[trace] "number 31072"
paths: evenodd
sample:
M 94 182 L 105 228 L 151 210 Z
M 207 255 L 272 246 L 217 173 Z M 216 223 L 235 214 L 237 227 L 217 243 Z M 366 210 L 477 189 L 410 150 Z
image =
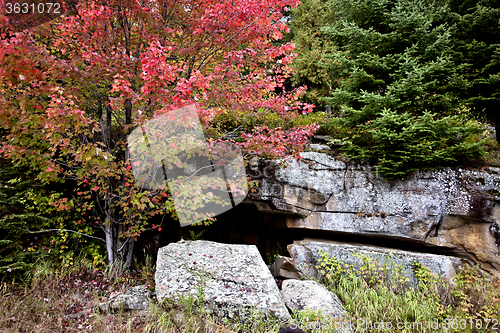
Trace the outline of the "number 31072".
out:
M 20 14 L 39 13 L 37 14 L 47 13 L 60 14 L 60 3 L 53 3 L 50 2 L 46 3 L 40 3 L 36 4 L 32 3 L 31 4 L 25 3 L 5 3 L 6 10 L 6 14 Z

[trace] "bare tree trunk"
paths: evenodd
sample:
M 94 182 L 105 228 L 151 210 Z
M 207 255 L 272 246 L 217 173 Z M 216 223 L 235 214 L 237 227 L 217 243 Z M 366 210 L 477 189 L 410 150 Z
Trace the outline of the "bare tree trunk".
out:
M 120 233 L 124 231 L 119 224 L 115 222 L 111 220 L 112 221 L 108 221 L 105 228 L 106 236 L 106 246 L 107 250 L 108 264 L 112 265 L 117 262 L 125 263 L 127 268 L 131 268 L 133 257 L 133 251 L 135 242 L 133 238 L 125 238 L 121 243 L 119 236 Z
M 123 219 L 114 215 L 115 213 L 111 208 L 110 210 L 112 199 L 109 197 L 105 198 L 106 203 L 102 209 L 106 216 L 105 228 L 106 238 L 106 246 L 108 261 L 108 265 L 120 264 L 124 263 L 128 269 L 131 267 L 133 258 L 134 238 L 119 239 L 122 233 L 127 231 L 127 227 L 119 222 Z M 103 110 L 102 103 L 99 103 L 99 117 L 103 142 L 106 148 L 109 153 L 113 152 L 114 146 L 112 138 L 112 107 L 106 102 Z M 132 102 L 128 98 L 125 103 L 125 125 L 130 125 L 132 122 Z M 111 192 L 116 188 L 117 184 L 110 179 L 109 182 Z M 126 162 L 128 158 L 128 151 L 125 149 L 124 157 Z M 127 133 L 131 132 L 129 127 Z M 124 179 L 120 180 L 125 183 Z M 103 111 L 106 113 L 104 117 Z
M 118 237 L 117 233 L 112 222 L 108 220 L 108 222 L 105 226 L 106 240 L 106 245 L 108 261 L 108 264 L 112 264 L 116 261 L 117 257 L 117 253 Z

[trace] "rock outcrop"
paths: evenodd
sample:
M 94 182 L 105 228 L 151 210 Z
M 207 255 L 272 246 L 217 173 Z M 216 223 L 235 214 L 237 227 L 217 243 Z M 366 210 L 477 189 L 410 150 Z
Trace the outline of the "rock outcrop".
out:
M 323 152 L 301 152 L 302 160 L 287 159 L 288 168 L 279 166 L 279 161 L 251 161 L 248 174 L 259 183 L 256 191 L 234 209 L 217 217 L 217 222 L 206 230 L 205 238 L 224 243 L 242 243 L 258 245 L 233 245 L 204 241 L 171 243 L 158 252 L 156 279 L 157 300 L 176 299 L 180 295 L 200 298 L 210 312 L 217 317 L 239 317 L 243 320 L 251 309 L 257 309 L 284 320 L 289 320 L 290 316 L 270 271 L 262 259 L 260 253 L 271 259 L 274 254 L 281 254 L 271 268 L 276 277 L 283 279 L 282 287 L 286 289 L 298 279 L 311 279 L 320 281 L 322 277 L 317 268 L 320 249 L 347 264 L 359 267 L 362 261 L 355 253 L 371 257 L 382 263 L 388 260 L 401 265 L 405 276 L 415 285 L 416 279 L 412 264 L 416 262 L 451 280 L 456 271 L 466 262 L 477 263 L 489 273 L 500 276 L 500 176 L 494 167 L 486 171 L 452 168 L 413 173 L 404 179 L 389 181 L 378 175 L 372 167 L 335 158 L 327 153 L 327 145 L 311 146 Z M 290 301 L 288 306 L 295 309 L 303 306 L 306 298 L 295 299 L 296 306 Z M 282 257 L 287 251 L 291 258 Z M 308 294 L 302 291 L 301 298 Z
M 256 309 L 262 312 L 284 320 L 290 319 L 290 315 L 282 299 L 274 278 L 254 245 L 244 245 L 224 244 L 207 241 L 182 241 L 165 246 L 159 250 L 155 275 L 157 299 L 162 302 L 164 299 L 179 300 L 179 296 L 193 297 L 203 303 L 209 313 L 219 318 L 238 318 L 244 321 L 252 311 Z
M 256 164 L 252 166 L 259 190 L 250 197 L 261 212 L 282 219 L 285 228 L 321 232 L 325 235 L 343 235 L 360 243 L 377 244 L 389 248 L 406 249 L 452 256 L 477 263 L 490 273 L 500 276 L 500 174 L 457 168 L 445 168 L 434 171 L 416 172 L 403 179 L 388 181 L 377 175 L 376 170 L 369 166 L 342 161 L 320 152 L 304 152 L 300 162 L 287 158 L 288 168 L 279 167 L 277 163 Z

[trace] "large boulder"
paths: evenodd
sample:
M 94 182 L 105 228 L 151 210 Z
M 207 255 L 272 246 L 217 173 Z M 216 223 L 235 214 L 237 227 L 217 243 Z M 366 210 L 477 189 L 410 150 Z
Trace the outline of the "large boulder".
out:
M 157 298 L 160 302 L 166 299 L 179 300 L 179 296 L 198 298 L 206 306 L 209 313 L 220 318 L 226 317 L 230 318 L 237 317 L 242 320 L 246 319 L 252 310 L 256 309 L 280 319 L 289 320 L 290 316 L 282 299 L 274 278 L 254 245 L 243 245 L 225 244 L 206 241 L 182 241 L 160 248 L 158 254 L 155 279 Z
M 406 277 L 415 287 L 419 284 L 413 268 L 413 262 L 419 263 L 428 268 L 437 275 L 441 275 L 451 282 L 457 270 L 461 268 L 464 263 L 462 260 L 454 257 L 424 253 L 413 252 L 379 247 L 356 244 L 349 244 L 341 242 L 307 239 L 300 241 L 296 241 L 289 246 L 289 252 L 294 259 L 308 262 L 316 266 L 319 265 L 320 253 L 322 251 L 331 257 L 337 259 L 343 263 L 351 266 L 360 271 L 363 264 L 363 257 L 370 258 L 383 266 L 384 264 L 395 267 L 400 266 L 402 270 L 402 276 Z
M 308 230 L 357 236 L 373 243 L 377 240 L 389 243 L 391 239 L 416 247 L 421 251 L 438 252 L 472 260 L 480 264 L 491 273 L 500 276 L 500 174 L 456 168 L 445 168 L 435 171 L 415 172 L 403 179 L 389 181 L 378 175 L 373 167 L 338 160 L 325 153 L 313 152 L 304 152 L 299 162 L 291 158 L 286 160 L 288 167 L 281 167 L 277 164 L 261 173 L 266 177 L 259 179 L 259 191 L 251 197 L 262 212 L 282 215 L 287 228 Z

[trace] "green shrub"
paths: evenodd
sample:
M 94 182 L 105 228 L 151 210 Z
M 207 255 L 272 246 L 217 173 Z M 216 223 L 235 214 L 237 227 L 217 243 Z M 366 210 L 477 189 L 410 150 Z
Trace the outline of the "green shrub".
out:
M 22 173 L 27 172 L 27 168 L 22 166 L 14 166 L 7 160 L 2 159 L 0 162 L 0 271 L 0 277 L 8 276 L 15 277 L 21 277 L 24 273 L 33 269 L 35 260 L 45 258 L 48 254 L 43 251 L 37 251 L 40 245 L 42 237 L 29 235 L 27 229 L 37 225 L 43 225 L 48 219 L 40 214 L 26 209 L 27 197 L 26 195 L 27 191 L 33 189 L 33 179 L 23 178 Z
M 500 277 L 493 278 L 489 276 L 484 272 L 478 269 L 468 266 L 455 277 L 456 289 L 451 292 L 456 298 L 456 313 L 462 317 L 468 319 L 484 321 L 490 319 L 495 319 L 500 322 Z
M 261 110 L 247 115 L 244 117 L 240 115 L 234 115 L 229 112 L 220 114 L 212 120 L 211 125 L 215 130 L 208 134 L 208 136 L 217 137 L 224 136 L 231 132 L 231 138 L 238 138 L 244 131 L 248 131 L 253 128 L 259 126 L 266 126 L 270 128 L 275 128 L 280 127 L 284 130 L 289 130 L 295 127 L 309 125 L 313 123 L 321 124 L 325 122 L 327 118 L 326 114 L 322 112 L 315 112 L 305 115 L 292 115 L 284 116 L 277 113 L 271 113 Z
M 434 318 L 437 306 L 431 298 L 424 298 L 424 294 L 420 291 L 408 286 L 407 280 L 403 275 L 402 269 L 390 261 L 381 264 L 374 259 L 363 255 L 354 254 L 362 259 L 362 265 L 357 269 L 340 261 L 335 258 L 331 258 L 326 252 L 320 252 L 319 267 L 325 274 L 324 284 L 341 299 L 346 310 L 355 322 L 363 322 L 363 325 L 358 325 L 358 332 L 371 332 L 366 327 L 365 323 L 392 323 L 393 328 L 382 329 L 381 332 L 393 332 L 398 322 L 406 322 L 429 321 Z
M 386 109 L 375 119 L 357 127 L 357 133 L 353 133 L 351 143 L 345 150 L 350 159 L 367 160 L 375 165 L 380 173 L 389 178 L 394 178 L 406 175 L 412 171 L 448 166 L 464 163 L 473 160 L 478 160 L 485 154 L 482 146 L 486 140 L 479 139 L 485 130 L 480 124 L 458 115 L 441 118 L 437 118 L 432 114 L 427 112 L 420 116 L 413 116 L 408 113 L 397 114 L 399 113 Z
M 53 184 L 43 185 L 35 181 L 36 171 L 28 165 L 14 164 L 9 159 L 0 159 L 0 279 L 23 279 L 31 276 L 37 262 L 53 261 L 65 266 L 73 266 L 74 258 L 81 253 L 93 261 L 95 265 L 104 264 L 103 252 L 104 246 L 98 242 L 85 238 L 80 234 L 67 232 L 68 229 L 85 234 L 93 235 L 93 231 L 89 226 L 76 222 L 83 217 L 77 218 L 76 212 L 61 210 L 54 204 L 59 198 L 71 197 L 71 193 L 66 193 L 68 186 Z

